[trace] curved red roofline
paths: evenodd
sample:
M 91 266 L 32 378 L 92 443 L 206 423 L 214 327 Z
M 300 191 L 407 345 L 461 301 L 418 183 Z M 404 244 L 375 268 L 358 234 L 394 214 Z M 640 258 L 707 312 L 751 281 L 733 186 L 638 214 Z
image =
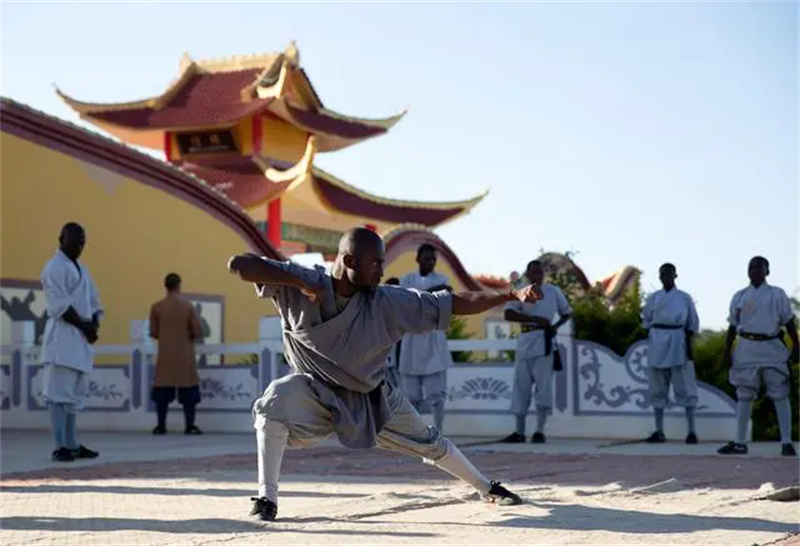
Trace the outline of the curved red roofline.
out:
M 385 242 L 386 262 L 390 263 L 404 252 L 411 250 L 415 252 L 419 246 L 425 243 L 431 244 L 437 251 L 439 257 L 445 261 L 468 290 L 477 291 L 486 289 L 476 281 L 467 271 L 455 253 L 445 242 L 432 232 L 419 228 L 413 228 L 407 229 L 401 228 L 390 233 L 384 237 Z
M 173 166 L 104 137 L 87 131 L 72 124 L 30 108 L 3 96 L 0 100 L 1 130 L 20 138 L 36 143 L 130 178 L 179 198 L 210 214 L 235 231 L 249 244 L 252 250 L 272 258 L 282 260 L 287 259 L 266 240 L 255 224 L 246 213 L 231 201 L 196 177 Z

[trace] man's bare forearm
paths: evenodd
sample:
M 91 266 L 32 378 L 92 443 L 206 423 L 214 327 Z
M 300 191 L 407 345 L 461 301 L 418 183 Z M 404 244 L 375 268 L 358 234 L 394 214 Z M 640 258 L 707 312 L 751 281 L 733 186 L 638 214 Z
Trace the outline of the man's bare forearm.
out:
M 725 343 L 725 352 L 729 354 L 733 344 L 737 335 L 736 327 L 730 326 L 727 332 L 727 335 Z
M 504 314 L 504 318 L 506 321 L 517 322 L 525 324 L 536 324 L 542 326 L 550 326 L 550 321 L 545 318 L 521 313 L 512 309 L 507 309 Z
M 793 350 L 797 351 L 800 346 L 800 342 L 798 339 L 798 335 L 796 323 L 794 318 L 791 318 L 785 325 L 788 334 L 792 342 Z
M 517 301 L 512 292 L 501 293 L 484 291 L 482 292 L 461 292 L 452 294 L 452 311 L 453 315 L 470 315 L 479 314 L 510 301 Z
M 567 322 L 571 317 L 571 313 L 566 313 L 568 314 L 562 315 L 560 316 L 558 321 L 553 325 L 553 329 L 556 330 L 561 326 Z

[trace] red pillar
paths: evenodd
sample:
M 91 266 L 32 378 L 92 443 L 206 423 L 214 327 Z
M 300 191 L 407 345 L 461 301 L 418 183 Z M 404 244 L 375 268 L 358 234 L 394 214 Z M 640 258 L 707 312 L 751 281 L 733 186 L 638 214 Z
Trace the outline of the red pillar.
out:
M 367 223 L 366 225 L 365 223 L 365 228 L 371 231 L 376 232 L 377 232 L 377 226 L 373 224 Z
M 171 134 L 171 133 L 165 130 L 163 137 L 163 145 L 165 157 L 166 161 L 171 162 L 172 160 Z
M 267 211 L 268 235 L 269 240 L 275 248 L 279 248 L 281 244 L 281 230 L 282 226 L 281 211 L 281 199 L 277 198 L 269 202 Z

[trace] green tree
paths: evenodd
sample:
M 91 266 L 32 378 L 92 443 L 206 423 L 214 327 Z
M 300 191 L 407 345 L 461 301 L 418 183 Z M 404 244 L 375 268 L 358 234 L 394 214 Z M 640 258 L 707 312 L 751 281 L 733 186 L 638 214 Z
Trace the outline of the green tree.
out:
M 599 284 L 586 290 L 582 285 L 576 273 L 570 268 L 547 268 L 548 281 L 562 289 L 573 310 L 573 334 L 576 339 L 591 341 L 609 348 L 622 356 L 635 342 L 646 338 L 646 332 L 641 326 L 642 295 L 639 280 L 614 306 L 610 306 Z M 567 252 L 563 254 L 570 260 L 576 255 L 572 252 Z
M 447 331 L 447 339 L 471 339 L 474 337 L 474 333 L 468 331 L 466 319 L 460 316 L 452 316 L 450 324 Z M 470 351 L 454 351 L 452 354 L 453 362 L 472 362 L 472 356 Z

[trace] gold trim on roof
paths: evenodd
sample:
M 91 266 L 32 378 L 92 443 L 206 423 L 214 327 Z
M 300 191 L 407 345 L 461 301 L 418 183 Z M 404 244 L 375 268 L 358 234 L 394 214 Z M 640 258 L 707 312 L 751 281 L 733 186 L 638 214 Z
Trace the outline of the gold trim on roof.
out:
M 114 111 L 147 108 L 155 108 L 156 102 L 156 98 L 150 98 L 141 100 L 122 103 L 90 103 L 77 100 L 65 94 L 54 84 L 56 94 L 70 107 L 78 113 L 82 115 L 90 115 L 94 113 L 100 113 L 108 111 Z
M 384 118 L 379 118 L 375 119 L 355 117 L 339 113 L 335 111 L 323 108 L 319 109 L 319 113 L 342 121 L 358 123 L 369 126 L 378 127 L 386 130 L 390 129 L 406 116 L 408 112 L 408 106 L 403 111 L 396 115 Z
M 197 74 L 208 73 L 220 73 L 264 67 L 264 72 L 254 79 L 253 83 L 242 89 L 242 97 L 257 86 L 262 76 L 270 70 L 275 62 L 281 55 L 275 54 L 270 54 L 230 57 L 205 61 L 193 61 L 188 53 L 184 53 L 180 63 L 180 71 L 178 77 L 160 95 L 140 100 L 122 103 L 94 103 L 79 101 L 63 93 L 58 87 L 54 86 L 57 94 L 69 106 L 80 114 L 85 115 L 114 111 L 147 108 L 159 109 L 165 105 L 180 91 L 190 78 Z M 248 102 L 249 98 L 242 102 Z
M 257 155 L 252 158 L 270 181 L 276 183 L 280 183 L 294 181 L 282 193 L 289 191 L 304 181 L 312 173 L 313 165 L 313 161 L 316 151 L 316 139 L 312 136 L 307 139 L 306 147 L 302 158 L 287 170 L 279 170 L 270 166 L 268 161 Z
M 395 199 L 380 197 L 369 193 L 352 186 L 315 166 L 313 170 L 314 175 L 322 178 L 333 185 L 343 190 L 356 195 L 364 199 L 372 202 L 389 206 L 426 209 L 441 210 L 460 208 L 469 211 L 489 194 L 489 189 L 470 199 L 460 201 L 440 202 L 425 202 Z
M 271 52 L 267 53 L 244 55 L 240 55 L 194 61 L 198 67 L 210 73 L 229 72 L 259 68 L 270 68 L 280 56 L 282 54 Z
M 385 243 L 406 232 L 420 231 L 424 231 L 429 233 L 438 239 L 438 237 L 429 227 L 422 224 L 412 223 L 404 223 L 392 227 L 379 234 Z
M 275 82 L 265 87 L 260 83 L 274 71 L 274 66 L 269 68 L 262 72 L 253 84 L 242 90 L 243 97 L 246 91 L 251 96 L 254 89 L 257 98 L 264 99 L 270 98 L 277 99 L 283 98 L 284 91 L 289 72 L 289 61 L 282 59 L 279 70 L 279 74 Z

